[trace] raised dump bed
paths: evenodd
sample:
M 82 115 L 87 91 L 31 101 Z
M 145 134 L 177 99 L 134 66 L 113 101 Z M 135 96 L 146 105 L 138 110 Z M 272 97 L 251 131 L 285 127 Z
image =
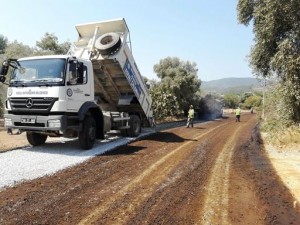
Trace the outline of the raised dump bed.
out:
M 98 103 L 103 110 L 108 111 L 137 112 L 142 114 L 151 125 L 152 121 L 152 111 L 151 107 L 152 101 L 149 93 L 143 79 L 132 55 L 129 30 L 124 19 L 119 19 L 113 20 L 77 25 L 76 27 L 79 37 L 70 50 L 69 54 L 80 58 L 92 60 L 95 80 L 95 97 Z

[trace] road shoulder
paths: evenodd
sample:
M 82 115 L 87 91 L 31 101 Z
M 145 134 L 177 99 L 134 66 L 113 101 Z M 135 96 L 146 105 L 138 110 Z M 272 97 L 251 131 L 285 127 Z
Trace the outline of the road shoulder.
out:
M 266 136 L 265 134 L 262 135 L 264 147 L 272 165 L 284 184 L 288 188 L 295 199 L 294 204 L 294 208 L 300 212 L 300 145 L 298 144 L 291 145 L 285 146 L 276 146 L 272 145 L 265 140 Z

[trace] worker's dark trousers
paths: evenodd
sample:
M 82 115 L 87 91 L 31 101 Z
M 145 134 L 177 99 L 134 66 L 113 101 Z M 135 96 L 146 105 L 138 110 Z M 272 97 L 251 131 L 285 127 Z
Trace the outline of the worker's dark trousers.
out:
M 193 120 L 195 119 L 191 118 L 188 118 L 186 127 L 188 128 L 191 124 L 191 127 L 193 127 Z

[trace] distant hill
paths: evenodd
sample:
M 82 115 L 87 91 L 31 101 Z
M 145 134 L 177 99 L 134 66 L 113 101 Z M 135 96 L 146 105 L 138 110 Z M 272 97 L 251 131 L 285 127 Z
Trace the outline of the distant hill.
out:
M 201 88 L 204 92 L 216 92 L 222 94 L 230 92 L 237 93 L 241 93 L 248 92 L 260 89 L 262 86 L 262 82 L 258 80 L 255 78 L 223 78 L 221 79 L 209 81 L 202 81 Z

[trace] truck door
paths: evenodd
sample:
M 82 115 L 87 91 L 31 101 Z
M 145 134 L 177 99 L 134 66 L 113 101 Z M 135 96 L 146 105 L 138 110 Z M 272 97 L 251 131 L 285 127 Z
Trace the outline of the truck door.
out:
M 88 78 L 88 71 L 87 66 L 83 63 L 76 60 L 70 60 L 68 64 L 67 76 L 66 79 L 67 86 L 67 90 L 66 92 L 68 101 L 67 102 L 67 110 L 70 112 L 78 112 L 83 103 L 87 102 L 92 100 L 92 96 L 89 79 Z

